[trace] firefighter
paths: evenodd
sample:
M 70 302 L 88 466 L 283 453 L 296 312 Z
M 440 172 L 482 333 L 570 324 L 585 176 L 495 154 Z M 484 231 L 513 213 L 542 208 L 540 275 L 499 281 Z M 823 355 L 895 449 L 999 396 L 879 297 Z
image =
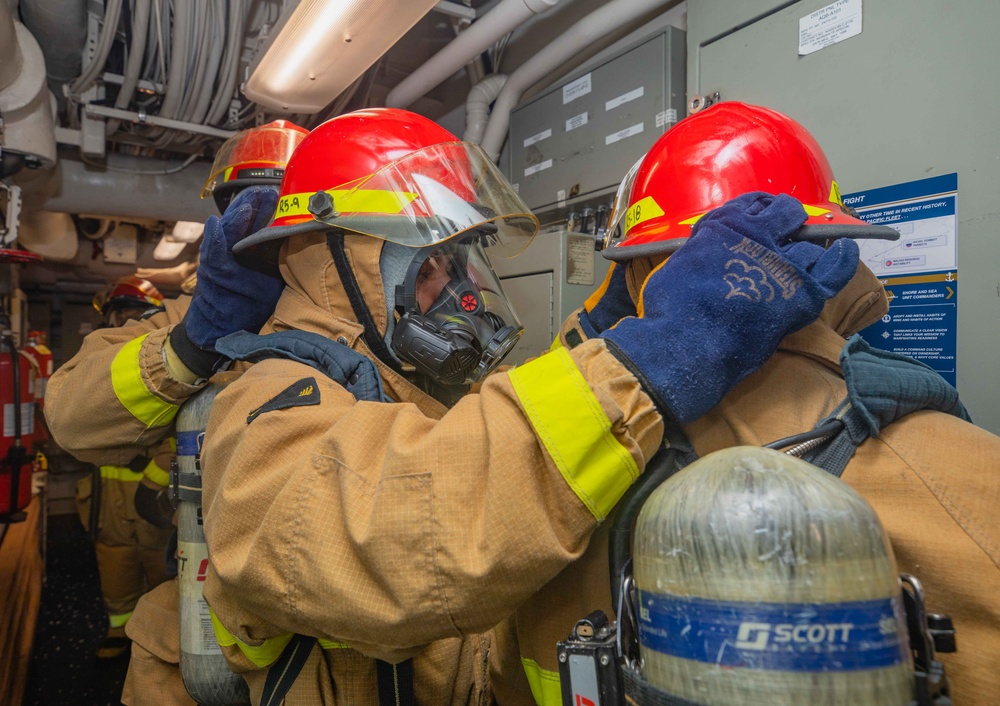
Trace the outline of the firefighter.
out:
M 1000 450 L 999 438 L 965 421 L 955 390 L 934 374 L 921 377 L 923 401 L 913 402 L 914 386 L 894 377 L 892 358 L 848 338 L 885 315 L 889 305 L 880 281 L 862 262 L 848 285 L 828 302 L 818 320 L 783 339 L 775 355 L 735 387 L 702 417 L 682 425 L 699 456 L 739 444 L 758 446 L 808 430 L 836 412 L 850 390 L 863 392 L 873 413 L 853 432 L 860 446 L 840 476 L 873 505 L 890 537 L 900 571 L 914 574 L 924 583 L 929 611 L 949 614 L 955 621 L 958 652 L 940 655 L 951 681 L 953 701 L 958 704 L 993 704 L 1000 689 L 1000 600 L 995 588 L 1000 580 L 1000 530 L 994 509 L 1000 501 L 1000 476 L 994 471 Z M 843 206 L 829 163 L 815 139 L 800 124 L 773 110 L 734 102 L 724 102 L 683 120 L 662 136 L 625 180 L 613 217 L 621 238 L 604 252 L 614 264 L 601 290 L 565 323 L 559 341 L 572 349 L 634 312 L 642 281 L 669 256 L 671 262 L 686 255 L 693 225 L 729 198 L 754 190 L 793 194 L 807 207 L 807 226 L 817 238 L 881 237 L 877 228 L 860 221 Z M 598 607 L 611 614 L 606 536 L 597 536 L 585 555 L 518 611 L 512 629 L 504 634 L 524 660 L 537 704 L 559 704 L 558 664 L 552 644 L 567 637 L 576 620 Z M 519 703 L 530 686 L 510 677 L 516 665 L 497 665 L 500 703 Z M 853 361 L 859 353 L 871 368 L 863 371 Z M 885 424 L 888 409 L 904 417 Z M 733 285 L 751 273 L 733 271 Z M 893 401 L 879 410 L 872 398 Z
M 685 308 L 630 319 L 596 340 L 553 352 L 513 371 L 489 375 L 516 340 L 520 326 L 490 267 L 485 248 L 508 255 L 524 249 L 537 224 L 483 152 L 407 111 L 376 109 L 335 117 L 309 134 L 289 162 L 273 225 L 239 243 L 241 254 L 278 245 L 284 287 L 267 336 L 218 339 L 213 316 L 187 319 L 188 339 L 217 344 L 219 355 L 260 359 L 217 397 L 203 452 L 206 531 L 213 563 L 205 587 L 217 636 L 234 669 L 244 673 L 259 702 L 268 670 L 290 644 L 306 644 L 308 656 L 288 694 L 289 702 L 376 703 L 379 683 L 404 687 L 410 674 L 417 703 L 472 703 L 489 698 L 486 670 L 490 628 L 585 550 L 588 539 L 661 442 L 664 415 L 693 420 L 772 353 L 783 334 L 811 322 L 856 269 L 857 248 L 800 248 L 787 260 L 787 239 L 807 216 L 797 202 L 763 197 L 718 211 L 719 230 L 691 246 L 700 271 L 722 279 L 726 245 L 752 220 L 750 237 L 807 285 L 763 310 L 754 302 L 703 301 L 701 321 L 677 320 Z M 141 419 L 109 393 L 106 370 L 122 348 L 100 351 L 104 368 L 83 361 L 51 384 L 63 394 L 85 388 L 113 411 L 116 431 L 96 440 L 65 428 L 80 454 L 168 434 L 175 406 L 197 386 L 182 387 L 152 341 L 143 343 L 137 357 L 146 396 L 173 410 Z M 688 301 L 681 274 L 666 266 L 645 282 L 647 296 Z M 733 332 L 708 345 L 703 335 L 684 348 L 680 338 L 711 322 Z M 214 311 L 235 311 L 241 302 L 218 287 Z M 737 324 L 767 312 L 769 327 L 761 332 Z M 654 354 L 664 339 L 677 344 L 669 357 Z M 295 632 L 320 638 L 316 645 L 293 638 Z
M 182 360 L 167 342 L 167 333 L 183 322 L 191 301 L 188 295 L 162 301 L 162 311 L 141 320 L 129 320 L 121 329 L 103 329 L 87 337 L 80 352 L 58 370 L 48 396 L 58 401 L 71 399 L 75 409 L 49 409 L 49 422 L 56 425 L 55 437 L 71 445 L 68 449 L 80 459 L 98 463 L 128 459 L 147 448 L 162 446 L 161 436 L 140 433 L 150 420 L 172 421 L 180 402 L 202 387 L 218 357 L 210 356 L 207 370 L 198 366 L 206 356 L 193 346 L 194 359 Z M 288 121 L 281 120 L 238 133 L 221 146 L 200 196 L 214 198 L 221 214 L 241 192 L 247 192 L 243 202 L 232 209 L 228 220 L 210 219 L 202 245 L 202 258 L 208 257 L 198 270 L 209 290 L 223 279 L 245 283 L 248 300 L 220 320 L 232 332 L 244 327 L 257 331 L 270 315 L 282 286 L 280 280 L 236 267 L 227 256 L 233 242 L 266 223 L 272 213 L 278 185 L 290 155 L 308 131 Z M 177 671 L 177 581 L 168 581 L 143 597 L 127 627 L 129 638 L 141 637 L 133 644 L 130 668 L 123 699 L 127 702 L 190 704 Z M 97 443 L 81 438 L 114 419 L 102 402 L 92 406 L 88 393 L 73 388 L 84 380 L 95 381 L 104 396 L 130 420 L 139 424 L 140 432 L 133 427 L 108 433 L 108 426 Z M 166 511 L 161 484 L 148 479 L 139 487 L 149 491 L 139 505 L 164 518 Z M 164 370 L 170 365 L 163 386 L 148 388 L 147 370 Z M 267 202 L 263 222 L 257 218 L 262 199 Z M 146 678 L 137 685 L 134 678 L 137 674 Z
M 125 627 L 141 595 L 166 580 L 166 549 L 173 527 L 151 524 L 136 512 L 136 490 L 146 478 L 162 480 L 169 468 L 170 450 L 168 444 L 151 455 L 139 453 L 113 464 L 100 465 L 93 476 L 84 477 L 77 485 L 77 502 L 81 520 L 94 538 L 102 594 L 109 621 L 108 631 L 96 651 L 98 659 L 113 659 L 123 654 L 128 648 Z M 122 278 L 95 296 L 94 303 L 108 328 L 119 328 L 132 319 L 137 319 L 150 310 L 156 311 L 164 297 L 150 282 L 130 276 Z

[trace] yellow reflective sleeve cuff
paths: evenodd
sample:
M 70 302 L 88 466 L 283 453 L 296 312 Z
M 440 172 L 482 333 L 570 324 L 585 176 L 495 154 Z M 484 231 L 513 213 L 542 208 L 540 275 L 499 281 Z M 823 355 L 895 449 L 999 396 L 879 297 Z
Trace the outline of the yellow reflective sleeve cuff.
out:
M 122 614 L 109 614 L 109 626 L 112 628 L 119 628 L 124 626 L 132 616 L 133 612 L 132 611 Z
M 521 661 L 530 686 L 533 697 L 537 706 L 562 706 L 562 701 L 559 673 L 541 669 L 536 661 L 523 657 Z
M 134 471 L 127 467 L 115 466 L 100 466 L 100 474 L 102 479 L 126 482 L 136 482 L 141 481 L 143 477 L 143 473 Z
M 635 460 L 612 433 L 610 421 L 568 352 L 560 348 L 507 373 L 535 431 L 566 481 L 599 522 L 605 518 L 638 475 L 639 471 Z
M 111 364 L 111 381 L 114 392 L 119 401 L 131 414 L 148 428 L 162 426 L 171 422 L 178 412 L 179 406 L 164 401 L 154 395 L 143 382 L 140 370 L 139 355 L 141 346 L 148 333 L 126 344 L 115 357 Z
M 554 351 L 563 348 L 563 345 L 561 341 L 559 336 L 556 337 L 550 346 L 550 351 Z
M 229 632 L 218 619 L 211 607 L 209 611 L 213 629 L 216 639 L 221 647 L 229 647 L 235 645 L 257 668 L 263 668 L 275 662 L 293 637 L 292 632 L 265 639 L 260 646 L 251 646 L 241 641 Z
M 170 479 L 169 472 L 161 468 L 154 460 L 150 460 L 149 464 L 144 469 L 143 474 L 153 482 L 164 487 L 168 486 Z
M 336 649 L 349 649 L 348 645 L 344 643 L 335 642 L 328 640 L 322 639 L 318 639 L 318 642 L 321 648 L 325 650 Z

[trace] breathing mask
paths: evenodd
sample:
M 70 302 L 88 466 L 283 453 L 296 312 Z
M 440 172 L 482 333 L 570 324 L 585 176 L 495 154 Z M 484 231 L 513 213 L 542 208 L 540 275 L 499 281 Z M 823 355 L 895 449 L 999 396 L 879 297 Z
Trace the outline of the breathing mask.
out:
M 422 248 L 416 253 L 407 270 L 403 284 L 396 288 L 396 309 L 400 316 L 393 331 L 391 348 L 400 359 L 415 366 L 416 370 L 446 385 L 461 385 L 477 382 L 493 371 L 514 347 L 522 334 L 523 329 L 490 264 L 482 242 L 491 235 L 482 229 L 465 237 L 448 241 L 433 248 Z

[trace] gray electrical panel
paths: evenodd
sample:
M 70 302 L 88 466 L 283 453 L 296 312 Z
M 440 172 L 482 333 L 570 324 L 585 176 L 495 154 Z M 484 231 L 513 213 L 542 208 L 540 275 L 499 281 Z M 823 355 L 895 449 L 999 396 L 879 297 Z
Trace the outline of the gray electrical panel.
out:
M 1000 348 L 1000 239 L 997 232 L 1000 185 L 1000 121 L 1000 92 L 996 91 L 996 67 L 1000 65 L 1000 4 L 993 0 L 942 2 L 938 0 L 857 0 L 847 5 L 859 9 L 851 37 L 802 56 L 799 47 L 802 28 L 817 11 L 835 8 L 832 0 L 699 0 L 688 2 L 689 86 L 691 94 L 721 93 L 722 100 L 739 100 L 775 108 L 798 120 L 816 137 L 830 161 L 842 193 L 862 191 L 954 173 L 958 174 L 957 225 L 957 387 L 976 424 L 1000 434 L 1000 370 L 996 353 Z
M 519 364 L 548 350 L 566 317 L 583 304 L 586 299 L 602 282 L 611 263 L 595 250 L 595 236 L 565 231 L 538 235 L 525 252 L 513 259 L 495 258 L 491 261 L 502 282 L 505 292 L 508 296 L 525 329 L 517 347 L 504 360 L 504 364 Z
M 686 48 L 684 31 L 668 26 L 611 56 L 585 66 L 543 94 L 516 108 L 511 115 L 508 175 L 527 204 L 536 213 L 611 202 L 621 178 L 667 128 L 685 115 Z

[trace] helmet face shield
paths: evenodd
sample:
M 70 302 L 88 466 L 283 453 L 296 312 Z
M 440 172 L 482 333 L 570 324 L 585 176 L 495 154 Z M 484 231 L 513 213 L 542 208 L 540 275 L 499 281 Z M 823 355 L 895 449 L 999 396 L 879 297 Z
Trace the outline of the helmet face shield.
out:
M 294 150 L 307 134 L 305 130 L 285 121 L 276 121 L 270 124 L 240 132 L 228 139 L 218 150 L 209 175 L 201 192 L 201 199 L 210 196 L 218 187 L 237 179 L 266 180 L 276 184 L 280 182 L 286 165 Z
M 412 247 L 422 247 L 444 242 L 473 230 L 491 230 L 488 243 L 493 254 L 502 257 L 513 257 L 525 249 L 538 230 L 538 221 L 479 145 L 461 142 L 447 142 L 424 147 L 404 155 L 370 175 L 316 194 L 290 194 L 280 198 L 276 218 L 307 215 L 326 225 Z
M 629 170 L 620 184 L 615 197 L 608 220 L 604 243 L 604 248 L 609 248 L 624 238 L 626 230 L 626 214 L 629 210 L 629 202 L 636 175 L 645 158 L 644 153 Z
M 523 328 L 489 262 L 481 240 L 492 236 L 484 234 L 447 242 L 429 252 L 423 251 L 416 254 L 397 293 L 397 304 L 401 317 L 394 330 L 392 348 L 400 358 L 445 385 L 469 384 L 480 380 L 495 369 L 520 339 Z

